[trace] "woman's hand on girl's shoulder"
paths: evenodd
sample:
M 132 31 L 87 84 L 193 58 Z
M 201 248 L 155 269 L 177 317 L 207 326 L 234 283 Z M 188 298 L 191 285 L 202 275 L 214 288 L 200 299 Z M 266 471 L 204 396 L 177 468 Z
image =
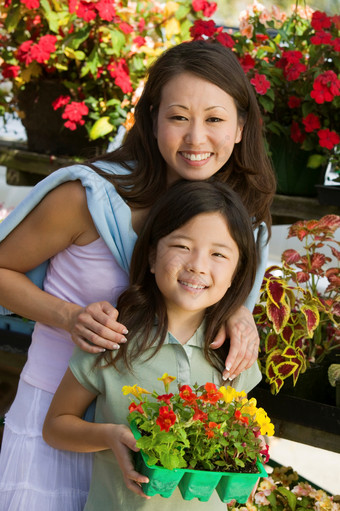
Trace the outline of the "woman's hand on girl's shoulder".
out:
M 131 450 L 137 452 L 140 450 L 136 447 L 136 441 L 129 427 L 125 425 L 114 425 L 114 433 L 108 438 L 106 438 L 106 442 L 111 450 L 112 450 L 121 469 L 124 481 L 128 489 L 140 496 L 149 499 L 152 497 L 145 495 L 140 485 L 140 484 L 149 482 L 149 479 L 145 476 L 135 471 L 131 458 Z
M 210 345 L 211 348 L 215 349 L 221 346 L 224 342 L 227 336 L 230 338 L 230 346 L 229 353 L 227 357 L 225 365 L 226 369 L 223 373 L 223 378 L 232 380 L 243 371 L 251 367 L 258 357 L 259 341 L 259 337 L 255 322 L 252 314 L 245 306 L 241 306 L 229 319 L 224 328 L 220 330 L 213 342 Z
M 84 350 L 90 353 L 99 353 L 105 351 L 106 349 L 110 350 L 119 349 L 121 343 L 125 343 L 127 339 L 125 336 L 128 332 L 124 325 L 120 324 L 117 320 L 118 312 L 108 301 L 102 301 L 89 304 L 89 305 L 83 308 L 76 308 L 70 318 L 69 332 L 74 343 Z

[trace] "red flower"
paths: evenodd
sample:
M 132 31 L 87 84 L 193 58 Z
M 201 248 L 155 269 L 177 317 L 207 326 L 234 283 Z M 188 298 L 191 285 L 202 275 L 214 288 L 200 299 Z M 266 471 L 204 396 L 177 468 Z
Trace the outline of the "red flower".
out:
M 302 143 L 305 139 L 305 135 L 302 133 L 298 124 L 295 120 L 294 122 L 293 120 L 291 128 L 291 133 L 290 135 L 292 140 L 296 143 Z
M 48 61 L 50 57 L 51 53 L 55 52 L 56 48 L 57 37 L 53 35 L 48 34 L 41 37 L 38 43 L 32 46 L 31 50 L 31 54 L 32 60 L 36 60 L 39 63 L 43 63 Z
M 170 405 L 170 401 L 174 394 L 170 393 L 171 394 L 167 394 L 159 395 L 157 398 L 158 401 L 162 401 L 166 402 L 166 404 Z
M 330 28 L 332 20 L 332 18 L 328 17 L 325 12 L 318 11 L 316 11 L 312 14 L 311 25 L 316 31 L 321 30 L 325 28 Z
M 250 81 L 253 86 L 254 84 L 255 89 L 258 94 L 262 95 L 266 94 L 267 90 L 269 89 L 271 85 L 269 81 L 267 79 L 265 75 L 256 73 L 254 79 L 253 77 Z
M 340 29 L 340 15 L 334 15 L 331 19 L 332 22 L 339 31 Z
M 319 138 L 319 143 L 321 147 L 324 147 L 330 150 L 332 150 L 335 146 L 339 144 L 340 140 L 340 136 L 335 132 L 328 129 L 322 129 L 317 132 L 317 134 Z
M 340 52 L 340 37 L 336 37 L 338 38 L 335 38 L 332 42 L 333 47 L 335 51 Z
M 213 20 L 203 21 L 205 20 L 195 20 L 194 24 L 190 29 L 190 34 L 193 39 L 197 39 L 204 35 L 208 37 L 210 37 L 214 34 L 216 30 L 216 26 Z
M 287 80 L 288 81 L 292 81 L 297 80 L 304 71 L 306 71 L 307 67 L 306 65 L 300 62 L 289 62 L 284 69 L 284 74 Z
M 100 18 L 107 21 L 112 22 L 116 14 L 114 3 L 112 0 L 100 0 L 94 5 L 97 10 Z
M 121 30 L 124 34 L 128 34 L 132 32 L 133 31 L 133 27 L 127 23 L 125 22 L 123 22 L 119 24 L 120 31 Z
M 131 413 L 135 411 L 140 413 L 143 414 L 144 414 L 144 411 L 142 407 L 142 402 L 137 405 L 135 404 L 137 403 L 132 402 L 129 406 L 129 412 Z
M 157 419 L 156 420 L 156 424 L 160 426 L 161 431 L 165 430 L 163 431 L 169 432 L 170 428 L 176 421 L 176 414 L 171 410 L 169 410 L 168 406 L 163 406 L 165 407 L 160 407 L 159 411 L 159 415 Z
M 321 126 L 319 117 L 316 115 L 312 113 L 311 113 L 302 119 L 302 121 L 305 127 L 305 131 L 308 133 L 312 132 L 316 130 L 320 129 Z
M 36 9 L 40 7 L 40 0 L 20 0 L 22 4 L 23 4 L 29 9 Z
M 71 99 L 70 96 L 59 96 L 56 100 L 52 102 L 52 106 L 54 110 L 56 110 L 64 106 L 69 103 L 70 99 Z
M 195 421 L 198 420 L 202 422 L 206 421 L 208 418 L 208 417 L 207 413 L 206 413 L 201 410 L 196 406 L 197 407 L 194 407 L 195 412 L 193 416 L 193 420 Z
M 87 106 L 86 106 L 84 102 L 78 102 L 72 101 L 72 102 L 66 105 L 64 112 L 62 115 L 62 119 L 67 119 L 76 123 L 80 123 L 83 124 L 82 119 L 82 115 L 87 115 L 89 110 Z
M 260 42 L 262 42 L 269 39 L 269 36 L 266 34 L 256 34 L 256 40 Z
M 270 445 L 266 444 L 266 447 L 261 450 L 260 453 L 260 454 L 264 456 L 263 462 L 264 464 L 268 463 L 268 462 L 270 458 L 269 453 L 269 446 Z
M 254 68 L 255 64 L 255 59 L 252 58 L 250 54 L 245 54 L 244 56 L 239 59 L 241 65 L 245 73 L 248 73 L 248 71 Z
M 218 5 L 214 2 L 209 2 L 206 0 L 193 0 L 192 2 L 192 6 L 195 12 L 202 11 L 203 11 L 203 15 L 208 18 L 212 16 L 216 10 L 217 6 Z
M 95 19 L 97 15 L 96 12 L 95 5 L 94 3 L 81 0 L 69 0 L 69 9 L 71 13 L 76 12 L 77 16 L 83 19 L 87 22 L 91 21 Z
M 301 99 L 295 96 L 290 96 L 288 100 L 288 107 L 292 109 L 294 108 L 298 108 L 299 107 L 301 103 Z
M 11 64 L 4 63 L 2 67 L 2 74 L 3 78 L 13 78 L 17 77 L 20 70 L 20 66 L 11 65 Z
M 206 391 L 201 397 L 201 401 L 208 402 L 212 404 L 216 403 L 217 401 L 223 397 L 221 392 L 217 390 L 216 385 L 212 383 L 206 383 L 204 387 Z
M 141 18 L 138 23 L 137 28 L 139 33 L 143 32 L 143 31 L 145 27 L 145 19 L 143 18 Z
M 318 31 L 315 35 L 311 37 L 310 42 L 315 45 L 330 44 L 331 44 L 332 38 L 331 34 L 327 32 L 322 31 Z
M 145 44 L 146 42 L 145 38 L 141 36 L 138 36 L 133 39 L 133 43 L 137 45 L 138 49 L 139 48 Z
M 64 124 L 64 126 L 72 131 L 76 130 L 77 128 L 77 124 L 74 122 L 70 121 L 66 121 Z
M 249 425 L 249 418 L 245 416 L 243 416 L 240 410 L 235 410 L 234 414 L 235 418 L 241 422 L 245 423 L 245 424 Z
M 234 42 L 234 41 L 230 35 L 224 32 L 221 33 L 220 33 L 216 36 L 216 40 L 224 46 L 229 48 L 233 48 L 235 43 Z
M 334 98 L 334 96 L 340 96 L 340 81 L 334 71 L 329 70 L 317 76 L 314 81 L 313 85 L 313 89 L 310 93 L 311 97 L 315 99 L 316 103 L 321 104 L 325 102 L 331 102 Z
M 180 387 L 179 392 L 180 397 L 189 404 L 195 403 L 197 398 L 197 395 L 192 391 L 191 387 L 187 385 L 184 385 Z
M 17 51 L 17 57 L 19 61 L 24 63 L 27 67 L 32 61 L 31 50 L 33 44 L 33 40 L 27 40 L 20 45 Z
M 108 70 L 112 78 L 115 78 L 114 82 L 117 86 L 121 88 L 124 93 L 130 93 L 133 91 L 131 83 L 129 74 L 129 70 L 125 59 L 121 58 L 120 60 L 116 61 L 112 60 L 108 66 Z
M 283 63 L 282 67 L 285 67 L 287 63 L 299 63 L 299 62 L 303 56 L 303 55 L 300 51 L 294 50 L 283 51 L 281 61 L 283 61 Z

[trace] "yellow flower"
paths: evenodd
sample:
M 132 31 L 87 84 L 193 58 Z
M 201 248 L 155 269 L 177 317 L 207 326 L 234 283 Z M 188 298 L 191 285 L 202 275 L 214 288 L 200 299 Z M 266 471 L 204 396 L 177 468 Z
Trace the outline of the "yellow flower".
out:
M 267 414 L 263 408 L 258 408 L 256 412 L 256 416 L 255 419 L 258 424 L 260 427 L 260 431 L 262 435 L 274 436 L 274 426 L 271 422 Z
M 242 407 L 241 412 L 243 414 L 247 414 L 254 417 L 257 411 L 256 404 L 256 400 L 255 398 L 251 398 L 250 400 L 245 403 Z
M 164 16 L 167 18 L 175 14 L 179 7 L 179 4 L 176 2 L 170 1 L 166 3 L 164 10 Z
M 141 399 L 142 394 L 151 394 L 150 392 L 140 387 L 135 384 L 136 385 L 130 386 L 123 386 L 122 391 L 124 395 L 133 394 L 136 398 Z
M 237 392 L 233 387 L 229 386 L 225 387 L 226 386 L 223 386 L 219 388 L 219 391 L 222 393 L 224 401 L 227 403 L 230 403 L 236 398 Z
M 169 388 L 169 384 L 177 378 L 169 375 L 167 374 L 169 373 L 164 373 L 162 377 L 157 379 L 164 382 L 163 383 L 165 388 L 165 392 L 168 393 Z
M 179 22 L 176 18 L 170 18 L 165 24 L 165 31 L 167 40 L 169 40 L 175 35 L 179 34 L 181 31 L 181 26 Z

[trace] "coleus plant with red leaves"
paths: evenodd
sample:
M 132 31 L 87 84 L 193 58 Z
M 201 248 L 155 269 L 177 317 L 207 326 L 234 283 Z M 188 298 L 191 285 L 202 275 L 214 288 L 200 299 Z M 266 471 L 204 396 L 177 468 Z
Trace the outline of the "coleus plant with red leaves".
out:
M 255 306 L 254 313 L 261 339 L 260 356 L 261 368 L 274 394 L 279 392 L 287 378 L 292 377 L 294 386 L 300 374 L 304 372 L 312 365 L 320 362 L 330 352 L 340 348 L 340 238 L 336 233 L 340 226 L 340 215 L 327 215 L 318 220 L 299 221 L 290 226 L 288 238 L 296 237 L 304 244 L 302 253 L 292 249 L 284 250 L 281 259 L 283 263 L 279 266 L 272 266 L 267 269 L 263 281 L 259 303 Z

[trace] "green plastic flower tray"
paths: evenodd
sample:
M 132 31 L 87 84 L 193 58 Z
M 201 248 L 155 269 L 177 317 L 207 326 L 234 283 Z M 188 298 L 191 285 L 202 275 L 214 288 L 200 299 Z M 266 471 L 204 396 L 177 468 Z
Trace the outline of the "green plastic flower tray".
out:
M 245 503 L 249 496 L 259 477 L 266 477 L 267 475 L 262 463 L 258 460 L 257 463 L 258 473 L 211 472 L 207 471 L 187 469 L 178 469 L 170 470 L 154 465 L 148 465 L 148 457 L 144 452 L 140 451 L 136 454 L 136 470 L 149 478 L 149 483 L 143 483 L 142 487 L 145 494 L 151 496 L 158 494 L 166 498 L 170 497 L 178 485 L 178 487 L 184 500 L 191 500 L 196 497 L 200 501 L 207 502 L 216 488 L 217 492 L 221 501 L 225 503 L 229 502 L 233 499 L 240 503 Z M 132 422 L 131 429 L 136 439 L 140 438 L 141 434 Z

